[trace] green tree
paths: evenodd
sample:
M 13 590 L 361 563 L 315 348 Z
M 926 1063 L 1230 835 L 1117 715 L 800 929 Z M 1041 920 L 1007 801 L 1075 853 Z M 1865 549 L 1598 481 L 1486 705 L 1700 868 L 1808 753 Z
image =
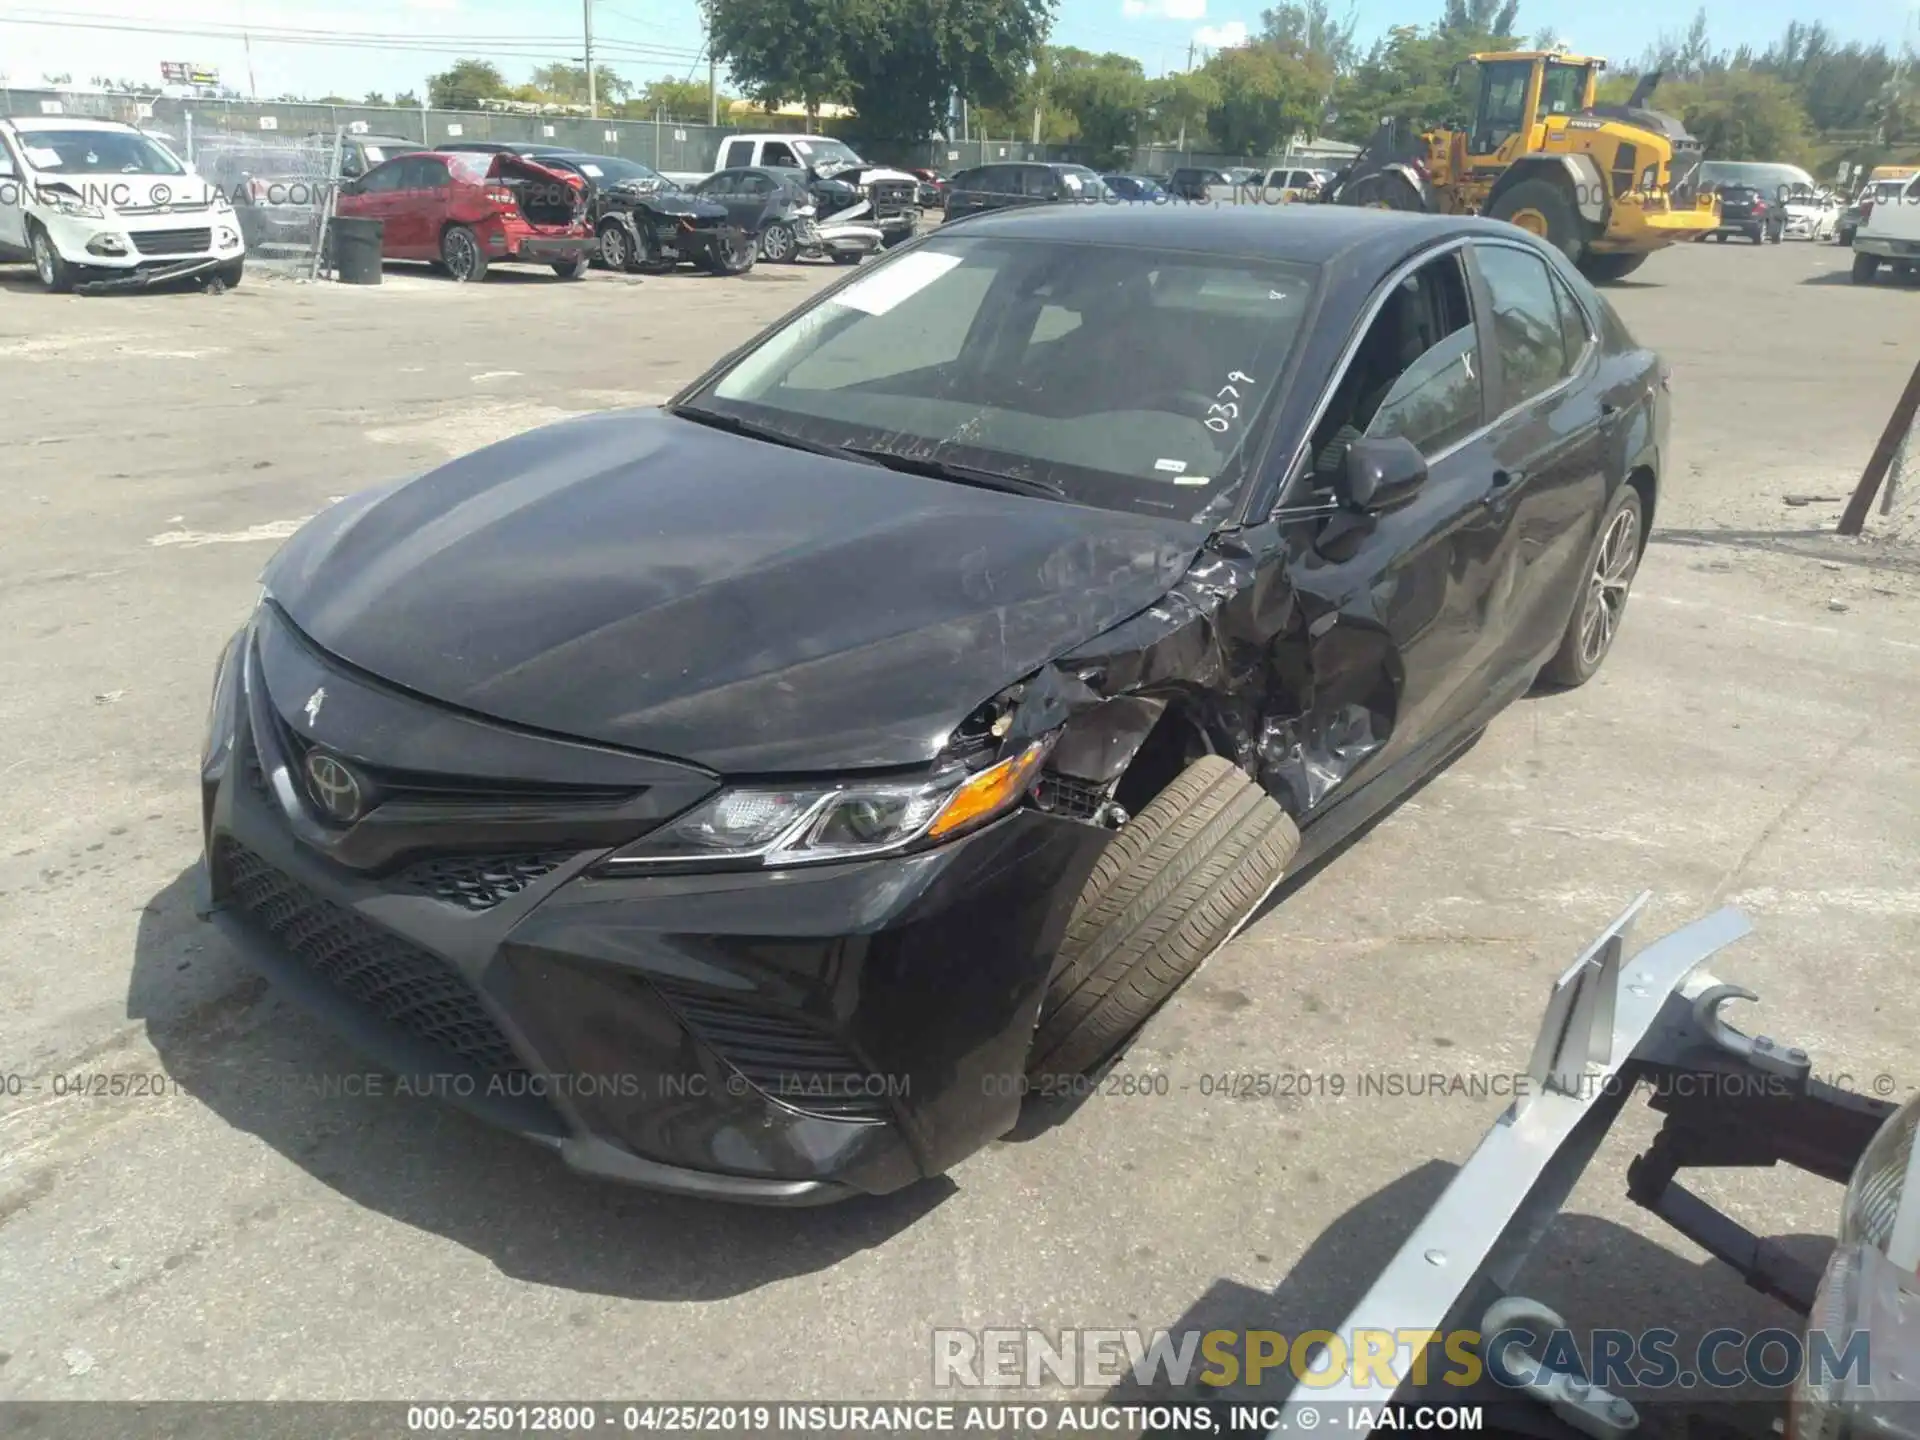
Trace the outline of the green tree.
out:
M 649 82 L 635 99 L 624 107 L 627 112 L 639 117 L 650 118 L 657 112 L 676 118 L 705 120 L 710 112 L 711 97 L 707 82 L 666 78 Z M 724 114 L 731 102 L 724 94 L 718 98 L 718 108 Z
M 1660 108 L 1678 116 L 1692 135 L 1699 139 L 1708 159 L 1799 163 L 1809 158 L 1807 113 L 1793 87 L 1773 75 L 1731 68 L 1671 87 L 1661 93 Z
M 477 109 L 482 99 L 506 98 L 509 88 L 499 69 L 490 62 L 476 59 L 463 59 L 456 62 L 445 71 L 428 77 L 428 93 L 430 105 L 437 109 Z
M 1219 99 L 1208 111 L 1207 125 L 1215 146 L 1221 153 L 1250 157 L 1267 155 L 1283 147 L 1297 131 L 1311 132 L 1320 121 L 1324 91 L 1323 77 L 1307 62 L 1270 45 L 1252 44 L 1222 50 L 1210 59 L 1205 69 L 1218 87 Z
M 1123 164 L 1137 140 L 1150 93 L 1141 63 L 1130 56 L 1113 53 L 1095 55 L 1082 50 L 1068 49 L 1055 52 L 1058 61 L 1050 98 L 1073 118 L 1076 139 L 1093 149 L 1098 165 Z
M 585 105 L 589 100 L 586 67 L 552 62 L 536 68 L 532 74 L 531 85 L 540 101 L 560 104 Z M 609 66 L 603 64 L 594 66 L 595 98 L 602 103 L 617 104 L 627 99 L 634 91 L 633 84 L 621 77 Z
M 841 58 L 849 42 L 848 0 L 712 0 L 708 13 L 710 46 L 715 57 L 727 66 L 733 79 L 752 100 L 771 109 L 797 100 L 813 115 L 823 103 L 844 99 L 849 80 Z
M 1153 84 L 1148 101 L 1153 130 L 1152 140 L 1186 150 L 1189 138 L 1202 132 L 1207 115 L 1221 101 L 1221 90 L 1215 76 L 1204 70 L 1172 73 Z
M 1328 0 L 1302 0 L 1298 3 L 1283 3 L 1262 13 L 1258 42 L 1277 46 L 1286 53 L 1301 56 L 1334 77 L 1351 71 L 1361 58 L 1354 35 L 1358 22 L 1357 8 L 1350 6 L 1343 19 L 1334 19 Z
M 396 94 L 392 103 L 397 107 L 418 107 L 420 103 L 417 93 L 410 89 Z
M 385 107 L 390 104 L 387 98 L 381 91 L 368 91 L 361 103 L 365 105 Z
M 1519 0 L 1447 0 L 1440 28 L 1450 34 L 1480 37 L 1512 37 L 1515 33 Z
M 1396 27 L 1376 42 L 1365 58 L 1335 91 L 1336 133 L 1342 139 L 1364 143 L 1372 138 L 1383 118 L 1391 117 L 1416 129 L 1465 126 L 1473 113 L 1473 97 L 1465 86 L 1454 83 L 1454 69 L 1475 51 L 1502 48 L 1513 43 L 1511 38 L 1449 31 L 1444 26 L 1420 27 Z
M 949 98 L 955 91 L 989 107 L 1006 104 L 1017 92 L 1050 25 L 1054 0 L 827 0 L 844 14 L 840 63 L 847 94 L 869 133 L 889 139 L 918 140 L 945 126 Z M 822 7 L 801 1 L 810 18 Z

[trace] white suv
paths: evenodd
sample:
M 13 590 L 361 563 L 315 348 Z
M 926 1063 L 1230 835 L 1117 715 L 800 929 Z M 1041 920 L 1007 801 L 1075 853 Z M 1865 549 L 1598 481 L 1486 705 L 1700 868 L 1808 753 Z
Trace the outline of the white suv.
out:
M 1854 257 L 1852 276 L 1855 283 L 1872 284 L 1882 263 L 1888 264 L 1897 278 L 1904 278 L 1920 266 L 1920 174 L 1909 181 L 1885 187 L 1890 195 L 1877 187 L 1869 212 L 1864 214 L 1853 241 Z
M 160 142 L 131 126 L 117 122 L 49 116 L 0 120 L 0 259 L 30 259 L 46 288 L 61 293 L 85 279 L 123 277 L 156 280 L 209 272 L 230 286 L 240 282 L 246 252 L 233 206 Z

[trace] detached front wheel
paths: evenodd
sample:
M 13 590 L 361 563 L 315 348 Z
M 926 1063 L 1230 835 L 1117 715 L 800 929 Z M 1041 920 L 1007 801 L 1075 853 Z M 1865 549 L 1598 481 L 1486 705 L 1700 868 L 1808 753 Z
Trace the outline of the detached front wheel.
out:
M 1100 1064 L 1238 930 L 1281 879 L 1300 844 L 1299 830 L 1285 810 L 1230 761 L 1211 756 L 1198 760 L 1116 833 L 1077 900 L 1062 942 L 1029 1054 L 1028 1073 L 1036 1078 L 1083 1074 Z

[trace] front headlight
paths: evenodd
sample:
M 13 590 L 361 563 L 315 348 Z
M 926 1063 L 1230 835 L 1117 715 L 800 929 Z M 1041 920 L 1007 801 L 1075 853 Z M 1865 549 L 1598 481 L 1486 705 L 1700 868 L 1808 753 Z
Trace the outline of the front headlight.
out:
M 1912 1163 L 1915 1132 L 1920 1125 L 1920 1097 L 1914 1097 L 1886 1119 L 1862 1155 L 1850 1179 L 1842 1206 L 1839 1239 L 1841 1247 L 1864 1243 L 1888 1252 L 1896 1233 L 1896 1220 Z M 1909 1226 L 1920 1217 L 1920 1195 L 1916 1195 L 1915 1214 L 1909 1217 Z
M 203 772 L 211 777 L 219 772 L 232 748 L 235 731 L 235 689 L 238 670 L 237 658 L 249 627 L 244 627 L 226 643 L 217 663 L 206 724 L 202 766 Z
M 51 207 L 62 215 L 70 218 L 89 219 L 105 219 L 105 212 L 102 207 L 86 203 L 78 198 L 57 195 L 51 198 Z
M 615 874 L 704 860 L 775 867 L 868 857 L 953 838 L 1012 809 L 1034 784 L 1053 739 L 1049 737 L 978 773 L 949 773 L 914 782 L 729 788 L 671 823 L 609 857 L 600 867 L 604 874 Z

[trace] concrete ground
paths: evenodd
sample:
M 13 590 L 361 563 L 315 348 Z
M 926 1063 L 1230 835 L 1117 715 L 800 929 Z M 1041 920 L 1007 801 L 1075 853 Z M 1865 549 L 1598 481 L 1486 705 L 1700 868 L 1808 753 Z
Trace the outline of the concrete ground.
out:
M 0 587 L 5 619 L 0 796 L 9 831 L 0 866 L 0 1398 L 899 1398 L 932 1393 L 932 1327 L 1332 1323 L 1504 1104 L 1499 1098 L 1360 1096 L 1396 1074 L 1520 1072 L 1549 980 L 1640 889 L 1658 892 L 1644 936 L 1733 900 L 1758 924 L 1723 968 L 1762 994 L 1761 1024 L 1877 1095 L 1920 1088 L 1919 1005 L 1907 967 L 1920 947 L 1920 591 L 1912 551 L 1825 536 L 1842 497 L 1914 363 L 1920 288 L 1851 287 L 1839 248 L 1702 246 L 1662 254 L 1612 296 L 1631 326 L 1674 363 L 1677 457 L 1623 636 L 1600 679 L 1576 694 L 1526 700 L 1498 718 L 1479 744 L 1219 953 L 1123 1059 L 1153 1094 L 1100 1096 L 1037 1135 L 996 1144 L 938 1183 L 821 1212 L 777 1213 L 692 1204 L 579 1180 L 543 1155 L 430 1102 L 321 1099 L 307 1082 L 361 1065 L 253 978 L 191 915 L 187 875 L 197 853 L 195 769 L 216 646 L 246 614 L 273 544 L 334 497 L 567 413 L 656 399 L 837 272 L 826 267 L 562 284 L 534 272 L 469 288 L 398 272 L 377 291 L 255 282 L 235 292 L 59 300 L 0 270 Z M 1526 1281 L 1580 1325 L 1774 1324 L 1786 1319 L 1621 1198 L 1639 1115 L 1604 1150 Z M 1839 1192 L 1788 1173 L 1725 1176 L 1706 1188 L 1767 1234 L 1830 1234 Z M 158 1094 L 55 1096 L 54 1074 L 147 1076 Z M 1278 1098 L 1226 1100 L 1207 1077 L 1250 1071 L 1297 1077 Z

